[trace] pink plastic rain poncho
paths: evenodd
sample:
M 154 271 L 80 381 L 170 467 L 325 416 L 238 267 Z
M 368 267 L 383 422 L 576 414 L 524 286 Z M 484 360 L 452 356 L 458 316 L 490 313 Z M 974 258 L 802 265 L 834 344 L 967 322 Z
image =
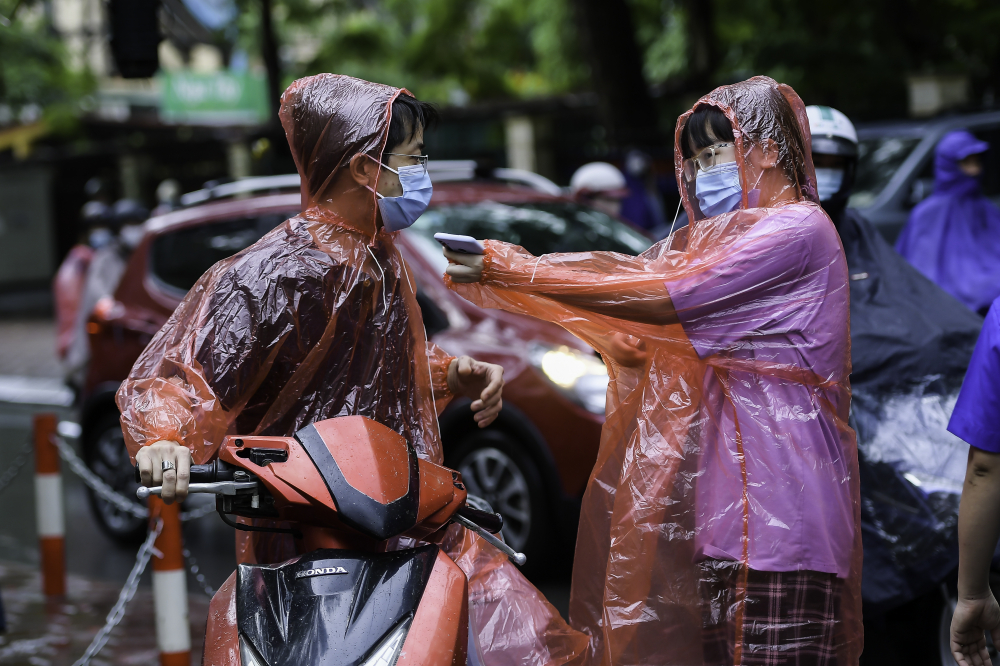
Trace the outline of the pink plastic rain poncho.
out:
M 133 457 L 143 444 L 174 439 L 191 448 L 196 464 L 211 460 L 225 434 L 289 436 L 314 421 L 345 415 L 365 415 L 405 435 L 422 457 L 441 464 L 442 451 L 436 416 L 450 398 L 446 378 L 451 357 L 426 340 L 414 287 L 391 234 L 377 228 L 375 194 L 354 183 L 340 167 L 362 152 L 378 158 L 386 147 L 392 100 L 408 91 L 326 73 L 294 82 L 283 95 L 280 115 L 302 180 L 303 212 L 274 229 L 254 245 L 212 267 L 196 284 L 146 349 L 117 395 L 126 442 Z M 470 618 L 476 625 L 487 666 L 519 663 L 562 664 L 582 649 L 587 639 L 572 629 L 502 554 L 455 526 L 437 537 L 470 577 Z M 237 532 L 240 561 L 276 562 L 295 556 L 288 538 Z
M 763 76 L 712 91 L 698 103 L 720 108 L 732 123 L 743 194 L 738 210 L 704 220 L 683 170 L 681 136 L 692 109 L 677 120 L 675 159 L 683 201 L 692 224 L 637 257 L 601 252 L 532 256 L 519 247 L 488 240 L 481 284 L 451 286 L 472 302 L 558 322 L 599 350 L 609 369 L 607 416 L 600 451 L 583 503 L 574 567 L 570 622 L 592 636 L 587 664 L 615 665 L 778 664 L 856 664 L 862 645 L 860 606 L 861 549 L 856 440 L 850 428 L 848 270 L 836 230 L 817 202 L 804 107 L 794 91 Z

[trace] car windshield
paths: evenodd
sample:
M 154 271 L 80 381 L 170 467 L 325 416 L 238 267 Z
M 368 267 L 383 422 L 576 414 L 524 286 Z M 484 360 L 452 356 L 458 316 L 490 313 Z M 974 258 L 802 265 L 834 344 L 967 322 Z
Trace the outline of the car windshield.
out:
M 286 219 L 295 215 L 297 211 L 286 213 L 216 221 L 166 232 L 153 241 L 150 253 L 150 270 L 160 285 L 179 295 L 190 289 L 195 283 L 213 264 L 250 246 L 268 232 Z
M 849 203 L 851 207 L 863 208 L 870 205 L 882 191 L 905 160 L 919 143 L 921 139 L 917 137 L 884 136 L 859 140 L 856 183 Z
M 432 235 L 439 232 L 467 235 L 480 239 L 500 240 L 521 246 L 534 255 L 559 252 L 610 251 L 633 255 L 640 254 L 652 244 L 649 240 L 623 223 L 595 209 L 569 202 L 557 202 L 506 204 L 488 201 L 472 204 L 436 206 L 424 213 L 413 226 L 412 238 L 425 256 L 443 271 L 447 263 Z

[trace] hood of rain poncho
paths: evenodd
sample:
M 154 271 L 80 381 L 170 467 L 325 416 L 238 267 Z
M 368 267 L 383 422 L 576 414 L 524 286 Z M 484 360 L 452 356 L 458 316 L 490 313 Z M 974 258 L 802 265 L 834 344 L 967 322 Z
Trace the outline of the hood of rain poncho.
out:
M 801 129 L 809 127 L 804 104 L 791 87 L 774 81 L 766 77 L 755 77 L 743 82 L 720 87 L 700 99 L 693 108 L 679 117 L 675 132 L 675 171 L 684 207 L 690 220 L 698 220 L 706 217 L 699 208 L 695 190 L 695 179 L 688 183 L 683 174 L 682 136 L 688 119 L 699 106 L 713 106 L 724 112 L 733 126 L 737 160 L 743 192 L 740 209 L 756 208 L 768 202 L 760 200 L 762 195 L 774 199 L 783 192 L 763 193 L 759 188 L 762 172 L 751 163 L 750 154 L 755 148 L 761 148 L 769 138 L 778 154 L 778 159 L 794 189 L 796 198 L 819 202 L 815 172 L 811 157 L 811 135 Z
M 836 620 L 822 649 L 835 651 L 840 664 L 856 663 L 862 647 L 860 604 L 861 542 L 856 439 L 847 423 L 850 403 L 849 300 L 847 266 L 835 227 L 817 203 L 804 106 L 791 89 L 763 76 L 716 90 L 698 102 L 718 106 L 733 123 L 745 191 L 740 210 L 703 220 L 692 189 L 683 182 L 679 147 L 675 156 L 684 204 L 694 222 L 638 257 L 602 252 L 533 256 L 516 246 L 488 240 L 481 284 L 450 286 L 476 304 L 526 314 L 561 324 L 599 350 L 611 376 L 600 452 L 583 501 L 574 567 L 570 623 L 592 637 L 585 663 L 621 666 L 715 664 L 713 636 L 738 635 L 721 663 L 739 663 L 741 652 L 760 649 L 751 642 L 770 632 L 787 637 L 776 649 L 793 651 L 808 629 L 795 618 L 767 619 L 767 609 L 743 603 L 750 571 L 812 570 L 833 590 Z M 766 208 L 783 191 L 748 197 L 758 179 L 747 156 L 769 137 L 790 157 L 791 200 Z M 727 560 L 742 565 L 719 594 L 711 563 Z M 680 322 L 664 323 L 658 310 L 668 293 Z M 680 137 L 689 113 L 679 118 L 676 136 Z
M 220 262 L 202 276 L 141 355 L 117 395 L 126 444 L 133 458 L 141 446 L 161 440 L 176 440 L 191 449 L 195 464 L 213 459 L 225 434 L 290 436 L 312 422 L 337 416 L 364 415 L 402 433 L 420 456 L 440 464 L 443 458 L 436 414 L 448 402 L 447 369 L 453 358 L 426 340 L 413 282 L 390 233 L 376 229 L 376 195 L 358 184 L 333 186 L 342 166 L 357 154 L 370 153 L 378 159 L 387 141 L 392 101 L 405 90 L 338 75 L 323 74 L 295 81 L 283 95 L 280 115 L 302 182 L 303 212 L 274 229 L 252 246 Z M 470 618 L 480 630 L 487 666 L 525 659 L 525 663 L 562 664 L 585 642 L 499 552 L 460 530 L 451 530 L 442 545 L 470 577 L 470 598 L 484 600 L 470 606 Z M 237 532 L 239 560 L 247 562 L 277 562 L 293 556 L 292 543 L 281 535 Z M 524 630 L 491 636 L 497 628 L 516 624 Z
M 959 166 L 959 162 L 969 156 L 987 151 L 991 147 L 964 129 L 947 134 L 937 145 L 935 157 L 935 186 L 933 194 L 915 207 L 897 242 L 896 249 L 921 272 L 971 309 L 983 314 L 995 298 L 1000 295 L 1000 210 L 982 193 L 979 179 L 965 174 Z
M 336 207 L 327 207 L 340 166 L 359 153 L 380 154 L 387 138 L 392 100 L 406 91 L 345 76 L 320 75 L 295 81 L 283 95 L 280 114 L 302 181 L 303 212 L 273 230 L 252 246 L 220 262 L 202 276 L 138 360 L 118 395 L 126 441 L 132 453 L 149 441 L 171 438 L 190 447 L 196 463 L 212 459 L 225 434 L 289 435 L 316 420 L 342 415 L 365 415 L 404 434 L 421 455 L 439 462 L 442 458 L 434 407 L 435 397 L 446 397 L 446 354 L 426 343 L 418 308 L 402 258 L 386 231 L 376 232 L 376 196 L 352 182 L 346 196 L 340 192 Z

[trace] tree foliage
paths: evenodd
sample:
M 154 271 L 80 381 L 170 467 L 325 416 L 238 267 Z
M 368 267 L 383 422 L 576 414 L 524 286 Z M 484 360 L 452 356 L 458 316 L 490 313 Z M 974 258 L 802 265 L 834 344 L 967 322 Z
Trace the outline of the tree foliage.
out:
M 756 74 L 766 74 L 794 86 L 808 103 L 829 104 L 859 118 L 897 117 L 907 114 L 907 76 L 921 74 L 966 74 L 972 83 L 973 105 L 1000 92 L 1000 42 L 994 37 L 1000 30 L 1000 5 L 993 0 L 760 0 L 698 0 L 712 6 L 713 22 L 706 27 L 716 51 L 711 75 L 698 92 L 707 92 L 708 87 L 740 80 Z M 678 0 L 632 0 L 633 11 L 637 14 L 637 36 L 646 52 L 646 74 L 651 83 L 660 84 L 684 77 L 691 67 L 690 40 L 694 29 L 684 3 Z
M 275 0 L 274 10 L 286 79 L 323 71 L 343 73 L 410 88 L 420 98 L 446 103 L 550 95 L 584 88 L 588 71 L 576 51 L 575 33 L 565 0 L 379 0 Z M 241 17 L 241 33 L 251 53 L 256 43 L 257 11 L 247 6 Z
M 808 103 L 831 104 L 858 118 L 905 116 L 907 106 L 906 78 L 917 73 L 969 75 L 975 104 L 1000 92 L 1000 4 L 993 0 L 645 0 L 628 0 L 635 27 L 635 38 L 644 55 L 644 79 L 664 96 L 687 101 L 715 86 L 763 73 L 793 85 Z M 410 88 L 420 97 L 444 103 L 541 96 L 593 89 L 590 70 L 581 48 L 570 0 L 274 0 L 286 79 L 322 71 L 341 72 Z M 242 0 L 242 34 L 248 51 L 253 52 L 259 0 Z
M 0 24 L 0 100 L 4 122 L 16 121 L 31 122 L 44 117 L 53 128 L 62 129 L 72 125 L 78 111 L 80 101 L 93 87 L 92 77 L 84 72 L 75 71 L 68 65 L 68 58 L 62 40 L 50 30 L 39 3 L 13 2 L 0 2 L 0 14 L 4 19 Z

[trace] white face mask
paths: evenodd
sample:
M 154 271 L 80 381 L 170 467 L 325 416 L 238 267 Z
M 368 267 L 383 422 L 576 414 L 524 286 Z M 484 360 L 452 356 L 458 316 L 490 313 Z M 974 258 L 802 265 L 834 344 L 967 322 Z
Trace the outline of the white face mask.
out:
M 816 168 L 817 185 L 818 193 L 820 200 L 825 201 L 829 199 L 839 192 L 844 179 L 844 170 L 833 168 Z

